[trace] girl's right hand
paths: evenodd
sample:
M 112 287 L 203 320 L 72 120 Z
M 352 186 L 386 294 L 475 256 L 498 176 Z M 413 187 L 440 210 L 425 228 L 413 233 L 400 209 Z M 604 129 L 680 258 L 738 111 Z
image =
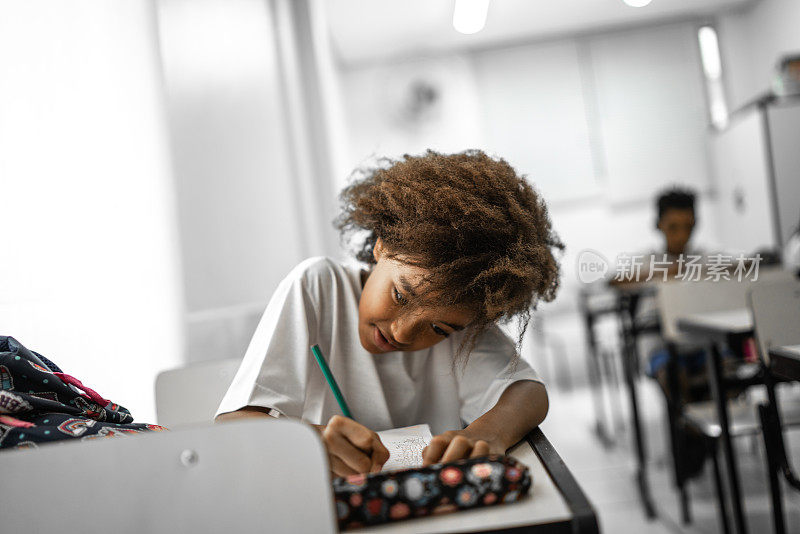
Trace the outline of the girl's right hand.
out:
M 325 426 L 315 425 L 320 432 L 329 456 L 329 462 L 332 473 L 337 476 L 343 476 L 371 472 L 378 472 L 389 458 L 390 454 L 375 432 L 349 418 L 339 415 L 333 415 Z

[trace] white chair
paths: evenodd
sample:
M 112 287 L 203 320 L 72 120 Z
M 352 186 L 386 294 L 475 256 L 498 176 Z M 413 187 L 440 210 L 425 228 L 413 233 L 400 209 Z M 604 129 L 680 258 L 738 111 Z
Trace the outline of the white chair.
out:
M 760 353 L 765 362 L 769 363 L 769 348 L 774 347 L 800 344 L 800 281 L 793 279 L 753 285 L 749 295 L 749 301 L 753 316 L 755 331 Z
M 775 283 L 763 284 L 753 287 L 749 295 L 749 301 L 753 316 L 755 332 L 760 355 L 767 370 L 766 377 L 768 402 L 758 406 L 763 439 L 764 438 L 774 524 L 776 533 L 785 531 L 781 485 L 779 479 L 779 473 L 783 473 L 788 483 L 796 489 L 800 489 L 800 482 L 792 470 L 787 457 L 782 431 L 787 427 L 800 425 L 800 402 L 795 394 L 792 398 L 785 394 L 793 392 L 780 390 L 781 384 L 775 384 L 774 374 L 770 373 L 770 348 L 775 347 L 800 344 L 800 280 L 791 280 Z
M 658 285 L 656 300 L 661 322 L 661 333 L 666 341 L 681 344 L 691 344 L 691 340 L 679 331 L 677 324 L 679 318 L 694 315 L 713 312 L 742 309 L 746 307 L 746 294 L 749 284 L 736 281 L 699 281 L 695 282 L 687 281 L 670 281 Z
M 161 426 L 172 427 L 211 422 L 217 409 L 239 366 L 241 359 L 235 358 L 194 364 L 161 372 L 157 377 L 155 386 L 157 421 Z
M 662 335 L 667 342 L 671 358 L 677 358 L 680 350 L 688 345 L 696 347 L 696 340 L 689 338 L 678 329 L 678 319 L 712 313 L 719 319 L 743 324 L 746 330 L 752 329 L 752 317 L 747 307 L 747 295 L 752 288 L 778 283 L 784 283 L 792 279 L 791 273 L 778 269 L 762 269 L 757 281 L 744 280 L 681 282 L 676 281 L 659 284 L 656 299 L 661 319 Z M 681 452 L 675 449 L 675 425 L 678 418 L 688 422 L 710 440 L 716 489 L 723 526 L 727 529 L 727 520 L 720 482 L 719 468 L 716 456 L 716 442 L 722 433 L 716 404 L 712 401 L 686 404 L 682 409 L 677 404 L 668 408 L 673 440 L 673 460 L 678 463 Z M 760 431 L 760 424 L 756 415 L 756 407 L 745 398 L 727 402 L 730 437 L 757 435 Z M 681 496 L 684 519 L 688 518 L 688 497 L 683 481 L 679 480 L 678 486 Z M 734 501 L 735 507 L 740 505 Z
M 672 360 L 677 359 L 682 350 L 699 348 L 694 340 L 689 339 L 678 330 L 677 323 L 679 318 L 689 315 L 743 308 L 745 304 L 746 287 L 743 283 L 736 281 L 696 281 L 672 281 L 659 284 L 657 288 L 656 301 L 661 321 L 661 333 L 666 342 Z M 727 531 L 727 518 L 719 464 L 716 453 L 716 438 L 719 434 L 709 430 L 705 422 L 716 421 L 716 405 L 712 402 L 692 403 L 682 408 L 677 400 L 667 400 L 667 414 L 670 430 L 671 450 L 676 483 L 679 494 L 683 521 L 688 524 L 691 518 L 688 491 L 683 473 L 685 468 L 678 467 L 685 456 L 681 444 L 683 440 L 679 431 L 681 421 L 688 421 L 709 438 L 708 443 L 713 464 L 713 473 L 720 518 L 723 526 L 723 531 Z M 677 388 L 673 381 L 671 397 L 678 397 Z

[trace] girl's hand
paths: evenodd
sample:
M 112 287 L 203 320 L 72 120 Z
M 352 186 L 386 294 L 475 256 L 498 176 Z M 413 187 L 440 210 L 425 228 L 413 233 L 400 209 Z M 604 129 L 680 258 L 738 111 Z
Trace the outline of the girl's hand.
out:
M 497 441 L 489 438 L 483 439 L 471 434 L 469 429 L 458 431 L 448 431 L 434 437 L 431 442 L 423 451 L 423 465 L 427 466 L 436 463 L 443 463 L 466 458 L 478 457 L 493 454 L 505 454 L 505 447 Z
M 377 434 L 366 427 L 349 418 L 339 415 L 333 415 L 326 425 L 314 425 L 320 433 L 328 453 L 330 467 L 333 474 L 337 476 L 346 476 L 356 474 L 379 471 L 390 456 L 389 452 L 381 442 Z

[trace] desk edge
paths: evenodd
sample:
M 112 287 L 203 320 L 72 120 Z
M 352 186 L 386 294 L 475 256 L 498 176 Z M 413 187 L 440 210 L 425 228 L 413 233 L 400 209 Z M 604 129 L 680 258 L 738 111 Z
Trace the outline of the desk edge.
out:
M 675 323 L 678 330 L 688 334 L 704 336 L 714 336 L 718 338 L 728 336 L 745 336 L 752 335 L 754 331 L 754 326 L 742 329 L 737 329 L 722 327 L 709 323 L 705 323 L 695 322 L 692 318 L 686 317 L 678 317 Z
M 524 437 L 538 457 L 564 499 L 573 517 L 571 521 L 573 534 L 599 534 L 599 528 L 596 513 L 593 507 L 570 471 L 553 446 L 538 426 Z

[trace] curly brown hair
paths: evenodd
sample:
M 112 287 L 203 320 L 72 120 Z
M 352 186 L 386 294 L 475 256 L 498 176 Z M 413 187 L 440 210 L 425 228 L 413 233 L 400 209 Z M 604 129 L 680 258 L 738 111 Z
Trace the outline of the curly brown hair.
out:
M 434 303 L 438 306 L 466 307 L 475 313 L 456 356 L 471 352 L 479 335 L 493 323 L 519 317 L 518 353 L 533 310 L 540 300 L 552 301 L 559 286 L 559 264 L 553 252 L 565 248 L 552 229 L 545 203 L 527 181 L 502 159 L 494 159 L 478 149 L 448 155 L 429 150 L 424 155 L 380 160 L 377 166 L 356 170 L 352 183 L 341 192 L 342 212 L 334 222 L 343 240 L 359 231 L 368 233 L 356 252 L 357 260 L 374 264 L 373 247 L 380 236 L 388 256 L 425 269 L 428 273 L 419 284 L 429 288 L 407 302 L 406 311 Z

